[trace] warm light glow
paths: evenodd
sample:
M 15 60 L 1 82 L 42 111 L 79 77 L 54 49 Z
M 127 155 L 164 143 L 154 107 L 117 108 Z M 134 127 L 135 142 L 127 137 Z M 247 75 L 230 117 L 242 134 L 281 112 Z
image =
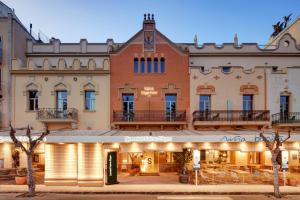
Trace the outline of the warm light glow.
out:
M 119 149 L 119 143 L 113 143 L 112 146 L 113 149 Z
M 102 180 L 103 178 L 103 160 L 102 149 L 102 145 L 98 143 L 84 143 L 86 144 L 79 143 L 78 146 L 78 180 Z
M 47 181 L 47 179 L 57 179 L 64 180 L 62 179 L 76 180 L 77 178 L 77 145 L 75 144 L 55 145 L 57 144 L 46 144 L 45 147 L 45 181 Z
M 211 144 L 207 142 L 205 142 L 204 145 L 204 149 L 211 149 Z
M 247 143 L 245 142 L 241 142 L 240 145 L 240 151 L 247 151 L 248 147 Z
M 297 150 L 300 150 L 300 143 L 298 142 L 294 142 L 293 144 L 293 148 Z
M 61 145 L 66 144 L 64 143 L 58 143 Z
M 166 145 L 166 150 L 170 152 L 173 151 L 175 151 L 175 147 L 174 143 L 171 142 Z
M 189 148 L 193 148 L 194 145 L 192 144 L 194 143 L 188 142 L 184 144 L 184 147 Z
M 227 142 L 223 142 L 220 147 L 220 150 L 229 150 L 229 148 L 230 148 L 228 143 Z

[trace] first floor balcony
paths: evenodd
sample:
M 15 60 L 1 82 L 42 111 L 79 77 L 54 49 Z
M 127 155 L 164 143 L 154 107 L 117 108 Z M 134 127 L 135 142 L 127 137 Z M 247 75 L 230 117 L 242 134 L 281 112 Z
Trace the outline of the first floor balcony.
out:
M 300 128 L 300 112 L 288 112 L 284 113 L 277 113 L 272 115 L 272 124 L 278 126 L 299 126 Z
M 118 111 L 113 111 L 113 124 L 118 126 L 123 125 L 138 125 L 136 126 L 143 125 L 185 125 L 186 123 L 186 111 L 178 111 L 170 112 L 155 110 L 157 111 L 149 110 L 139 110 L 130 112 Z
M 39 108 L 37 112 L 37 119 L 42 122 L 77 122 L 78 120 L 78 110 L 74 108 L 61 109 L 59 108 Z
M 267 110 L 252 110 L 248 111 L 240 110 L 208 110 L 204 111 L 197 111 L 193 112 L 193 125 L 196 126 L 207 126 L 214 125 L 212 126 L 225 125 L 264 125 L 269 122 L 269 111 Z

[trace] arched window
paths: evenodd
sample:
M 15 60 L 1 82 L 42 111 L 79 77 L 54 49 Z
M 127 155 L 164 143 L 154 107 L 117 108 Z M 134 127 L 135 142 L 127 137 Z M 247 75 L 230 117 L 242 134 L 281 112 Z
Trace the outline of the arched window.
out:
M 147 72 L 150 73 L 151 73 L 152 69 L 152 67 L 151 58 L 147 58 Z
M 138 58 L 134 58 L 134 73 L 138 73 Z
M 145 59 L 143 58 L 141 58 L 141 64 L 140 69 L 140 73 L 144 73 L 145 71 Z
M 158 73 L 158 59 L 156 58 L 154 58 L 154 73 Z
M 160 60 L 160 69 L 161 73 L 164 73 L 165 71 L 165 60 L 166 59 L 162 58 Z

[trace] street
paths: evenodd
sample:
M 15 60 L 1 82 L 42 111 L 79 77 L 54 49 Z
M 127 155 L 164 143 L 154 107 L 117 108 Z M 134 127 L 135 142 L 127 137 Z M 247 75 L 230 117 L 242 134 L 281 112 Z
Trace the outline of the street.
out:
M 22 193 L 2 193 L 0 196 L 0 200 L 9 200 L 16 199 L 23 200 L 27 199 L 40 200 L 79 200 L 83 199 L 94 200 L 142 200 L 140 199 L 147 200 L 246 200 L 244 199 L 251 200 L 271 200 L 276 199 L 272 196 L 262 195 L 203 195 L 150 195 L 118 194 L 114 195 L 108 194 L 69 194 L 47 193 L 38 193 L 36 197 L 30 198 L 16 197 Z M 287 200 L 300 200 L 300 195 L 287 195 L 280 199 Z

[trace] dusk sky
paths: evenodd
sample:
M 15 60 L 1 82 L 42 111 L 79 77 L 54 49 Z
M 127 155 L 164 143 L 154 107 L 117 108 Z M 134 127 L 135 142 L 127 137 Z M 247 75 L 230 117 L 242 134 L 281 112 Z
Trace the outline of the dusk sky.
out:
M 33 23 L 33 29 L 36 33 L 40 30 L 50 38 L 53 37 L 59 38 L 62 42 L 79 42 L 80 38 L 85 38 L 90 42 L 106 42 L 107 38 L 113 38 L 115 42 L 125 42 L 142 28 L 143 13 L 152 13 L 155 15 L 156 27 L 174 42 L 193 42 L 194 35 L 197 34 L 199 43 L 208 42 L 222 43 L 227 42 L 233 42 L 234 34 L 237 33 L 239 38 L 239 42 L 255 42 L 261 44 L 265 44 L 273 30 L 272 25 L 281 20 L 283 16 L 293 13 L 292 20 L 300 16 L 300 4 L 299 0 L 207 0 L 141 0 L 109 0 L 105 1 L 97 0 L 3 0 L 9 7 L 14 8 L 17 15 L 26 27 L 29 27 L 29 23 Z

